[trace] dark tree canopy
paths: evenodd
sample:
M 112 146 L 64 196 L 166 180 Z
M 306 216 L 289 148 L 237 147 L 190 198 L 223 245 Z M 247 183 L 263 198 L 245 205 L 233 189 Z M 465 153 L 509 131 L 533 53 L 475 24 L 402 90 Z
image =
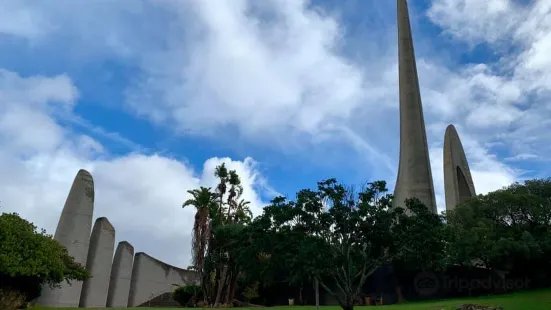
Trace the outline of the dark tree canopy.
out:
M 492 269 L 508 271 L 521 274 L 548 278 L 551 267 L 551 179 L 537 180 L 526 180 L 524 184 L 516 183 L 506 188 L 473 198 L 458 207 L 447 215 L 448 226 L 450 233 L 450 256 L 458 263 L 466 265 L 482 265 Z
M 316 190 L 305 189 L 298 192 L 295 201 L 280 197 L 275 198 L 270 205 L 264 208 L 263 214 L 257 217 L 249 227 L 250 241 L 242 259 L 243 263 L 249 262 L 251 268 L 256 276 L 281 275 L 281 269 L 285 269 L 286 279 L 290 284 L 311 283 L 313 279 L 317 279 L 323 288 L 335 297 L 344 309 L 353 308 L 354 301 L 368 276 L 382 264 L 391 260 L 391 227 L 393 223 L 393 213 L 389 211 L 391 196 L 386 193 L 385 182 L 370 183 L 358 193 L 337 183 L 334 178 L 319 182 Z M 256 253 L 262 253 L 252 263 L 250 259 Z
M 492 270 L 501 270 L 528 277 L 550 279 L 547 270 L 551 270 L 551 180 L 532 180 L 473 198 L 444 215 L 433 214 L 417 199 L 407 199 L 403 208 L 392 208 L 392 196 L 388 194 L 383 180 L 369 183 L 358 191 L 340 184 L 334 178 L 318 182 L 316 189 L 301 189 L 293 198 L 275 197 L 256 218 L 243 208 L 248 203 L 234 199 L 241 194 L 238 178 L 224 167 L 219 167 L 215 175 L 221 180 L 214 193 L 202 188 L 206 203 L 188 202 L 197 207 L 209 205 L 208 224 L 209 239 L 204 261 L 204 281 L 210 281 L 211 301 L 222 292 L 250 301 L 262 301 L 262 297 L 283 284 L 295 288 L 291 296 L 298 297 L 299 304 L 303 304 L 302 289 L 316 283 L 335 298 L 345 310 L 351 309 L 358 297 L 363 295 L 363 283 L 380 266 L 390 264 L 394 273 L 397 292 L 400 301 L 402 281 L 423 270 L 442 272 L 458 266 L 469 268 L 482 265 Z M 225 302 L 231 302 L 232 298 L 221 298 Z

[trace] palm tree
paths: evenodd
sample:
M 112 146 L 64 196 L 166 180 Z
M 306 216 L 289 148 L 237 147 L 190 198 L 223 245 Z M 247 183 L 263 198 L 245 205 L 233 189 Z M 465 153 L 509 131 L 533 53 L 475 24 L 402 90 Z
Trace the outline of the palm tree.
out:
M 219 197 L 220 208 L 220 212 L 222 212 L 223 197 L 226 192 L 227 188 L 228 176 L 228 171 L 226 167 L 225 168 L 225 163 L 222 163 L 222 164 L 216 167 L 215 170 L 215 176 L 219 178 L 220 182 L 217 186 L 217 191 L 220 196 Z
M 253 216 L 251 211 L 249 207 L 250 202 L 243 199 L 241 199 L 236 205 L 234 216 L 234 222 L 237 223 L 246 223 L 250 222 Z
M 216 196 L 211 192 L 211 188 L 200 187 L 200 189 L 195 189 L 186 191 L 193 196 L 182 204 L 182 208 L 189 206 L 193 206 L 197 209 L 195 216 L 192 235 L 192 254 L 193 264 L 198 272 L 202 281 L 201 272 L 202 274 L 205 258 L 205 254 L 209 241 L 210 230 L 209 215 L 212 208 L 215 203 Z
M 227 221 L 230 221 L 230 216 L 232 209 L 237 207 L 236 201 L 235 200 L 240 197 L 243 191 L 243 189 L 241 185 L 241 181 L 238 175 L 235 170 L 231 170 L 230 172 L 229 170 L 229 176 L 228 181 L 230 185 L 229 193 L 227 201 L 228 207 L 227 213 L 226 218 L 227 216 Z

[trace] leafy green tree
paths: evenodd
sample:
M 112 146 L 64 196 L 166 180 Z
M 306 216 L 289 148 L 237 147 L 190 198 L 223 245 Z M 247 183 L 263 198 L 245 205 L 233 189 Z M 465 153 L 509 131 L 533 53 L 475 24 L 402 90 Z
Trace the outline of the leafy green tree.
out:
M 474 197 L 447 214 L 447 220 L 451 236 L 449 255 L 456 263 L 468 266 L 485 266 L 491 269 L 510 271 L 514 274 L 528 276 L 534 278 L 540 277 L 549 279 L 551 275 L 546 271 L 551 270 L 551 179 L 546 179 L 527 180 L 522 184 L 516 183 L 503 189 Z
M 67 250 L 43 230 L 39 232 L 36 226 L 22 218 L 17 213 L 5 213 L 0 215 L 0 289 L 18 291 L 26 295 L 28 300 L 33 299 L 40 293 L 40 288 L 44 283 L 54 287 L 65 281 L 69 282 L 75 280 L 82 281 L 89 277 L 88 272 L 81 266 L 68 254 Z
M 367 278 L 380 266 L 390 260 L 391 230 L 393 222 L 393 213 L 389 211 L 391 196 L 386 193 L 385 182 L 369 183 L 366 188 L 357 194 L 351 189 L 338 184 L 335 179 L 329 179 L 318 183 L 317 190 L 302 190 L 297 193 L 296 201 L 290 201 L 283 197 L 276 197 L 270 206 L 265 207 L 262 215 L 255 219 L 249 227 L 252 241 L 250 247 L 257 255 L 261 253 L 268 258 L 256 272 L 267 273 L 270 269 L 277 270 L 277 265 L 285 265 L 288 271 L 288 282 L 306 282 L 316 278 L 325 290 L 336 298 L 343 309 L 348 310 L 353 308 L 354 302 Z
M 392 229 L 392 233 L 393 243 L 392 247 L 393 257 L 392 264 L 394 273 L 396 276 L 396 291 L 399 302 L 403 299 L 401 290 L 402 276 L 407 275 L 412 272 L 418 272 L 424 269 L 436 271 L 445 269 L 448 263 L 447 248 L 448 243 L 447 232 L 443 217 L 432 213 L 422 202 L 417 199 L 409 199 L 404 202 L 409 214 L 401 207 L 393 209 L 396 222 Z
M 195 268 L 201 274 L 203 295 L 206 303 L 216 306 L 222 303 L 231 303 L 234 297 L 235 291 L 240 270 L 235 258 L 239 244 L 240 232 L 246 224 L 251 222 L 252 214 L 248 205 L 250 203 L 240 198 L 243 192 L 240 178 L 235 170 L 228 170 L 223 163 L 215 168 L 215 176 L 220 180 L 213 193 L 210 188 L 202 188 L 189 191 L 192 197 L 184 203 L 184 207 L 191 204 L 197 208 L 194 225 L 192 247 Z

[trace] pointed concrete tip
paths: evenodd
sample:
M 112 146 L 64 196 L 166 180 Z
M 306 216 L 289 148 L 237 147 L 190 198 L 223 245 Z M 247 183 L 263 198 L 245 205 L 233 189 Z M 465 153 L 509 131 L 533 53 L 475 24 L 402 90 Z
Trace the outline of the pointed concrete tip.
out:
M 452 139 L 453 140 L 455 140 L 459 141 L 460 144 L 461 139 L 460 141 L 459 135 L 454 125 L 453 124 L 449 124 L 451 125 L 448 125 L 445 132 L 444 141 L 444 146 L 453 147 L 451 144 Z
M 122 247 L 126 248 L 127 249 L 133 253 L 134 251 L 134 247 L 127 241 L 121 241 L 120 243 L 119 241 L 119 246 Z
M 75 177 L 75 180 L 79 179 L 84 180 L 93 187 L 94 185 L 94 181 L 93 177 L 90 172 L 84 169 L 80 169 Z
M 449 124 L 446 129 L 446 135 L 447 133 L 451 133 L 453 132 L 457 134 L 457 131 L 454 125 L 453 124 Z
M 91 173 L 88 171 L 84 169 L 80 169 L 77 174 L 77 175 L 82 176 L 92 177 Z
M 97 225 L 102 229 L 105 230 L 115 231 L 115 229 L 113 226 L 106 217 L 100 217 L 96 219 L 96 221 L 94 227 Z

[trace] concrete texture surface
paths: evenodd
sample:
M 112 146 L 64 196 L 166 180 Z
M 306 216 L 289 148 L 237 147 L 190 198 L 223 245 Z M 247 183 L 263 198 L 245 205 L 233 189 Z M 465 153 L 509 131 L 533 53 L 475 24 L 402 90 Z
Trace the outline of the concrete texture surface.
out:
M 105 216 L 97 219 L 94 225 L 90 239 L 90 244 L 86 267 L 92 277 L 83 282 L 83 284 L 80 302 L 79 306 L 87 308 L 101 308 L 106 307 L 114 249 L 115 237 L 115 229 Z
M 73 256 L 76 262 L 86 266 L 93 215 L 94 203 L 94 183 L 91 174 L 85 170 L 79 170 L 75 178 L 64 206 L 54 235 L 54 239 L 67 248 L 69 255 Z M 83 283 L 75 280 L 72 284 L 62 283 L 60 288 L 52 289 L 47 286 L 43 287 L 42 294 L 36 302 L 40 305 L 54 307 L 78 307 Z
M 113 261 L 112 266 L 109 285 L 109 288 L 106 307 L 126 307 L 128 304 L 128 300 L 130 291 L 130 287 L 134 256 L 134 249 L 132 245 L 125 241 L 123 241 L 118 244 Z
M 140 305 L 155 297 L 167 292 L 171 292 L 175 289 L 175 285 L 181 285 L 198 284 L 197 276 L 195 272 L 175 267 L 167 264 L 150 256 L 142 252 L 135 254 L 132 274 L 128 306 L 135 307 Z
M 436 213 L 435 195 L 429 156 L 418 78 L 407 4 L 406 0 L 397 0 L 398 30 L 399 70 L 400 150 L 398 174 L 394 194 L 394 206 L 404 206 L 404 201 L 409 198 L 418 198 L 431 210 Z
M 476 192 L 467 160 L 458 133 L 453 125 L 449 125 L 446 129 L 444 141 L 444 147 L 443 151 L 444 161 L 444 174 L 446 210 L 453 210 L 459 204 L 471 197 L 476 196 Z

